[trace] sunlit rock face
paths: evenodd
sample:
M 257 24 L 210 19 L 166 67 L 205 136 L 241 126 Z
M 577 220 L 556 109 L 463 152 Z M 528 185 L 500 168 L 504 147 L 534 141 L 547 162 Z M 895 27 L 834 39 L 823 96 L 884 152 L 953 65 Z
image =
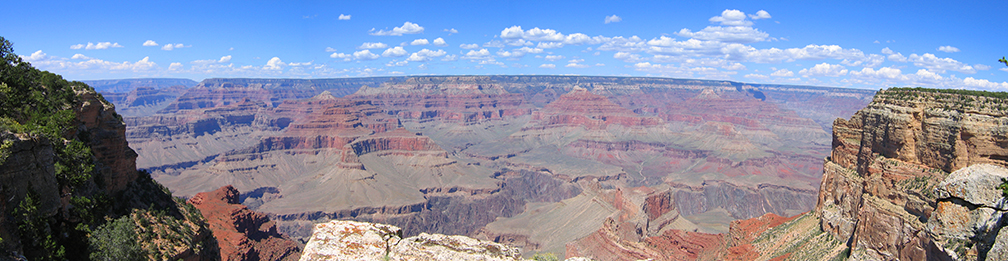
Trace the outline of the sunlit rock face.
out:
M 403 238 L 401 228 L 384 224 L 350 221 L 334 220 L 329 222 L 317 224 L 300 259 L 304 261 L 325 260 L 491 260 L 522 260 L 519 249 L 505 245 L 487 241 L 483 241 L 461 236 L 453 236 L 423 233 L 416 236 Z
M 872 259 L 976 258 L 986 255 L 993 239 L 992 229 L 999 228 L 989 215 L 996 212 L 996 182 L 983 180 L 995 180 L 1002 171 L 994 171 L 992 165 L 975 165 L 980 164 L 1006 165 L 1008 118 L 997 105 L 1003 103 L 999 98 L 918 90 L 886 90 L 876 95 L 875 100 L 848 120 L 838 119 L 833 126 L 833 151 L 825 166 L 818 204 L 814 212 L 822 219 L 822 229 L 847 242 L 851 248 L 852 257 Z M 966 211 L 980 205 L 978 212 Z M 963 189 L 968 187 L 976 192 L 966 193 Z M 976 173 L 989 173 L 983 179 Z

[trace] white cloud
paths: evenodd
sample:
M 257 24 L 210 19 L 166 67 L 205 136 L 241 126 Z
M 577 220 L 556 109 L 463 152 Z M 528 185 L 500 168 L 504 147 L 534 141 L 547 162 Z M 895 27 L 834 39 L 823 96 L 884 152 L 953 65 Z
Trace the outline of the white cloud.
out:
M 78 71 L 86 71 L 104 73 L 129 71 L 143 73 L 148 73 L 157 67 L 157 63 L 151 62 L 148 56 L 136 62 L 123 62 L 117 63 L 88 57 L 81 55 L 74 55 L 74 59 L 83 60 L 78 62 L 70 59 L 49 56 L 40 50 L 39 50 L 28 56 L 19 56 L 30 63 L 37 68 L 45 70 Z
M 915 66 L 925 68 L 939 72 L 939 73 L 943 73 L 947 70 L 956 71 L 966 73 L 976 73 L 976 71 L 973 67 L 958 61 L 951 58 L 939 58 L 934 55 L 929 53 L 922 55 L 912 54 L 908 57 L 908 61 L 912 62 Z
M 98 50 L 112 48 L 120 48 L 125 47 L 117 43 L 107 42 L 100 42 L 96 44 L 94 43 L 88 42 L 86 45 L 82 44 L 77 44 L 70 47 L 72 49 L 83 49 L 81 48 L 88 50 Z
M 281 59 L 277 57 L 272 57 L 263 68 L 267 70 L 278 70 L 282 69 L 282 66 L 286 66 L 286 64 L 285 63 L 281 61 Z
M 340 14 L 338 18 L 338 20 L 349 20 L 351 19 L 351 15 L 341 14 Z
M 763 10 L 759 10 L 756 14 L 752 14 L 748 15 L 750 19 L 754 20 L 763 19 L 767 19 L 771 18 L 771 16 L 767 11 Z
M 967 86 L 988 89 L 994 89 L 1001 90 L 1008 89 L 1008 82 L 997 83 L 995 82 L 991 82 L 985 79 L 975 79 L 972 77 L 966 77 L 962 82 Z
M 653 73 L 668 77 L 689 78 L 718 79 L 726 79 L 731 76 L 738 73 L 733 71 L 726 72 L 720 71 L 715 68 L 709 67 L 700 67 L 676 66 L 669 64 L 652 64 L 648 62 L 641 62 L 633 65 L 632 68 L 638 71 Z
M 151 46 L 160 46 L 155 41 L 151 40 L 147 40 L 141 45 L 146 47 Z
M 465 49 L 474 49 L 479 48 L 479 45 L 477 44 L 462 44 L 461 43 L 460 48 Z
M 358 60 L 373 60 L 379 58 L 380 56 L 376 54 L 371 53 L 370 50 L 362 50 L 353 53 L 354 58 Z
M 634 63 L 639 62 L 642 60 L 639 54 L 635 54 L 627 52 L 618 52 L 613 55 L 613 58 L 621 60 L 628 63 Z
M 708 26 L 700 31 L 694 32 L 688 29 L 684 28 L 675 34 L 677 35 L 702 40 L 737 43 L 748 43 L 765 41 L 769 38 L 769 34 L 747 26 Z
M 622 18 L 616 15 L 612 15 L 610 16 L 606 16 L 604 22 L 606 24 L 620 22 L 622 21 Z
M 357 47 L 357 49 L 383 49 L 388 47 L 388 45 L 384 43 L 378 42 L 366 42 L 361 45 L 362 46 Z
M 987 65 L 981 64 L 976 64 L 972 66 L 975 68 L 973 69 L 980 70 L 987 70 L 991 69 L 991 67 Z
M 396 47 L 386 49 L 382 54 L 382 56 L 387 57 L 399 57 L 407 55 L 408 53 L 405 49 L 400 46 L 396 46 Z
M 529 46 L 534 45 L 533 42 L 529 41 L 527 41 L 524 39 L 518 39 L 516 40 L 505 40 L 505 42 L 504 43 L 510 46 Z
M 566 38 L 563 34 L 551 29 L 541 29 L 537 27 L 525 31 L 519 26 L 512 26 L 501 31 L 500 37 L 504 39 L 523 39 L 535 41 L 541 41 L 558 42 L 562 41 Z
M 768 76 L 760 74 L 748 74 L 742 77 L 749 78 L 764 79 L 769 78 Z
M 546 60 L 551 61 L 555 61 L 560 60 L 566 58 L 562 55 L 547 55 L 543 58 Z
M 443 61 L 455 61 L 459 58 L 458 57 L 457 55 L 446 55 L 445 57 L 440 60 Z
M 487 58 L 490 56 L 490 52 L 486 49 L 482 49 L 478 51 L 474 50 L 471 50 L 465 54 L 462 58 L 465 59 L 480 59 Z
M 803 69 L 798 72 L 806 77 L 816 77 L 820 76 L 833 77 L 837 77 L 842 75 L 846 75 L 849 71 L 842 66 L 843 65 L 835 64 L 822 63 L 816 65 L 811 68 Z
M 958 52 L 961 51 L 957 48 L 952 46 L 940 46 L 940 47 L 936 49 L 943 52 L 950 53 Z
M 445 29 L 442 31 L 447 32 L 449 33 L 449 35 L 458 33 L 458 31 L 456 29 L 452 28 L 450 29 Z
M 327 47 L 326 46 L 325 52 L 336 52 L 337 50 L 335 48 Z
M 777 70 L 772 73 L 771 72 L 771 76 L 778 77 L 790 77 L 794 76 L 794 73 L 792 71 L 785 69 L 779 69 L 781 70 Z
M 408 61 L 405 60 L 401 61 L 393 60 L 386 63 L 387 68 L 388 67 L 393 67 L 404 66 L 408 64 Z
M 560 42 L 539 42 L 537 46 L 537 48 L 546 49 L 556 48 L 560 48 L 564 46 L 564 44 Z
M 538 67 L 541 68 L 554 68 L 557 66 L 554 64 L 542 64 Z
M 721 68 L 728 70 L 738 71 L 739 70 L 746 70 L 746 66 L 740 63 L 729 63 L 731 64 L 722 65 Z
M 80 59 L 89 60 L 93 58 L 91 58 L 81 54 L 75 54 L 70 58 L 73 59 Z M 33 52 L 33 57 L 36 53 L 40 53 L 41 55 L 41 50 L 34 53 Z
M 445 56 L 446 52 L 442 50 L 432 51 L 428 49 L 423 49 L 415 53 L 413 53 L 405 60 L 412 62 L 426 62 L 431 60 L 432 58 L 436 57 Z
M 344 53 L 335 53 L 335 52 L 330 55 L 331 58 L 341 59 L 344 61 L 350 61 L 353 57 L 352 55 Z
M 433 41 L 433 45 L 438 46 L 448 46 L 448 45 L 444 39 L 439 37 L 434 40 Z
M 733 26 L 748 26 L 753 25 L 751 21 L 746 20 L 746 15 L 742 12 L 738 10 L 730 9 L 724 10 L 720 16 L 710 17 L 709 21 L 713 23 L 718 23 L 722 25 Z
M 204 65 L 211 64 L 216 64 L 214 63 L 221 64 L 226 63 L 230 62 L 230 61 L 232 57 L 231 55 L 226 55 L 228 56 L 223 56 L 219 59 L 218 59 L 196 60 L 189 63 L 194 64 Z
M 531 48 L 526 46 L 521 48 L 514 49 L 510 52 L 502 50 L 499 50 L 497 53 L 498 56 L 508 58 L 520 58 L 527 54 L 532 53 L 534 54 L 543 53 L 543 49 L 537 48 Z
M 411 45 L 426 45 L 430 43 L 427 39 L 416 39 L 409 44 Z
M 375 32 L 373 27 L 369 33 L 369 34 L 373 35 L 390 36 L 399 36 L 405 34 L 416 34 L 421 33 L 425 30 L 423 27 L 417 24 L 406 21 L 401 27 L 395 27 L 391 30 L 385 31 L 387 30 L 380 30 Z
M 169 65 L 169 69 L 170 71 L 174 71 L 181 70 L 183 67 L 182 63 L 174 62 Z
M 179 48 L 187 47 L 180 43 L 175 43 L 177 44 L 167 44 L 163 45 L 161 49 L 163 50 L 170 51 Z
M 903 55 L 900 53 L 896 53 L 887 47 L 883 49 L 882 48 L 881 52 L 886 55 L 888 55 L 887 58 L 892 61 L 901 62 L 906 62 L 907 58 Z

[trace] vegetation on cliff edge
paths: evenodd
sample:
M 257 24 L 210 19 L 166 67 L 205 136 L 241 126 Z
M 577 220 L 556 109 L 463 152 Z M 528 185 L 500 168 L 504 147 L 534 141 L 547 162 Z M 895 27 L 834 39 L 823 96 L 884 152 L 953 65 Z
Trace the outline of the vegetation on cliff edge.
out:
M 35 191 L 29 188 L 27 195 L 8 195 L 12 190 L 2 189 L 0 193 L 7 197 L 20 199 L 5 208 L 8 223 L 0 225 L 13 228 L 13 238 L 0 238 L 0 259 L 22 257 L 31 260 L 127 260 L 156 258 L 160 259 L 179 258 L 178 254 L 163 256 L 162 246 L 188 245 L 195 253 L 216 248 L 216 244 L 204 219 L 182 200 L 175 199 L 144 171 L 123 191 L 109 192 L 96 170 L 96 159 L 92 150 L 91 134 L 79 125 L 76 109 L 82 104 L 80 93 L 92 93 L 101 103 L 110 104 L 91 88 L 82 82 L 65 80 L 59 75 L 36 69 L 15 54 L 10 42 L 0 37 L 0 109 L 0 166 L 6 165 L 12 145 L 19 139 L 28 139 L 47 144 L 53 148 L 53 167 L 58 191 Z M 157 242 L 144 241 L 138 231 L 144 228 L 150 218 L 161 224 L 176 224 L 170 228 L 187 227 L 179 231 L 166 231 Z M 65 199 L 57 213 L 44 213 L 39 200 L 41 193 L 58 193 L 56 197 Z M 208 253 L 205 257 L 216 258 L 216 254 Z

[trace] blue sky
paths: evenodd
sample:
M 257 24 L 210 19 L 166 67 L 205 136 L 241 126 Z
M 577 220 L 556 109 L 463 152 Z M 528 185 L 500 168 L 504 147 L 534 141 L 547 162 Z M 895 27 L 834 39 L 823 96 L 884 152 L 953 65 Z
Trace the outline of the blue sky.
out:
M 13 1 L 0 18 L 0 35 L 14 43 L 15 51 L 37 67 L 58 73 L 74 80 L 156 77 L 201 79 L 219 77 L 294 78 L 323 78 L 401 75 L 479 75 L 506 74 L 641 76 L 735 80 L 740 82 L 798 84 L 876 89 L 899 85 L 1008 91 L 1008 68 L 996 60 L 1008 54 L 1008 31 L 1005 22 L 1008 6 L 1007 1 L 912 1 L 877 3 L 865 1 L 770 1 L 692 1 L 685 3 L 666 1 L 438 1 L 433 3 L 417 1 L 382 2 L 376 1 L 158 1 L 99 2 Z

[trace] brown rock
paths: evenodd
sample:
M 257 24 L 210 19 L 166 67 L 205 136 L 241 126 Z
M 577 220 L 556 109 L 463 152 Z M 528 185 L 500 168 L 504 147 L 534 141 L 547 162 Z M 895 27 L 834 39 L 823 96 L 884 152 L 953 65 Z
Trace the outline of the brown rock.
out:
M 263 214 L 251 211 L 245 206 L 238 204 L 239 192 L 231 186 L 226 186 L 214 191 L 200 193 L 187 201 L 198 209 L 207 220 L 220 246 L 221 260 L 297 260 L 300 254 L 297 243 L 278 233 L 275 223 Z

